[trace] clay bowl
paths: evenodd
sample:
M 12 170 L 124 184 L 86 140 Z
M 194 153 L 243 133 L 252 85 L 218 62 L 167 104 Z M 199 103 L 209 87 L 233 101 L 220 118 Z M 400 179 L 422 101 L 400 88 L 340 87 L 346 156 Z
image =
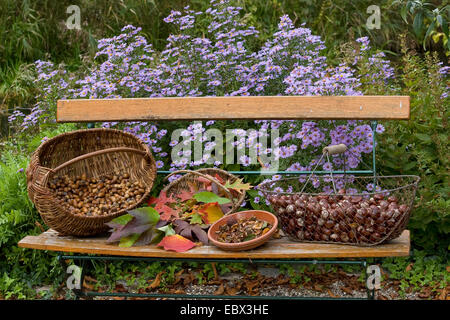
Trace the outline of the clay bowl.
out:
M 275 215 L 271 213 L 266 211 L 256 210 L 250 210 L 248 211 L 242 211 L 227 215 L 217 221 L 209 228 L 208 235 L 209 241 L 218 247 L 224 250 L 231 251 L 238 251 L 249 250 L 257 247 L 263 244 L 269 240 L 277 229 L 278 221 Z M 218 231 L 220 226 L 225 225 L 228 221 L 228 220 L 233 218 L 237 220 L 239 219 L 252 217 L 254 215 L 257 219 L 265 221 L 272 225 L 272 227 L 268 232 L 261 236 L 244 242 L 238 243 L 226 243 L 218 241 L 216 232 Z

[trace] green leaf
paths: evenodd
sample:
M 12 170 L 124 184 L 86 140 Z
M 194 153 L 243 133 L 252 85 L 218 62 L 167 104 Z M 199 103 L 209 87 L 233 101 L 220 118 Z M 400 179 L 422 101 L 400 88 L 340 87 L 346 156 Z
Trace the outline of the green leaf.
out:
M 426 134 L 418 133 L 416 133 L 415 136 L 422 141 L 428 143 L 432 142 L 432 140 L 430 136 Z
M 159 221 L 160 217 L 159 213 L 152 207 L 141 207 L 143 208 L 139 208 L 129 211 L 129 215 L 130 214 L 139 220 L 139 224 L 155 224 Z
M 424 42 L 423 44 L 425 49 L 425 44 L 426 40 L 429 36 L 432 31 L 434 30 L 435 22 L 436 21 L 433 21 L 428 28 L 426 33 L 424 37 Z
M 212 192 L 204 191 L 196 194 L 192 197 L 195 199 L 199 202 L 208 203 L 213 203 L 218 202 L 216 203 L 223 204 L 230 203 L 231 201 L 230 199 L 221 197 L 214 193 Z
M 413 23 L 413 28 L 414 32 L 418 38 L 419 37 L 420 37 L 422 27 L 423 23 L 423 16 L 422 12 L 419 12 L 415 17 Z
M 122 225 L 126 225 L 129 221 L 133 219 L 133 215 L 132 217 L 130 214 L 126 214 L 115 218 L 111 220 L 111 222 Z
M 401 16 L 404 21 L 404 22 L 408 24 L 407 17 L 407 7 L 405 6 L 403 6 L 400 12 Z
M 141 234 L 135 233 L 128 236 L 121 238 L 119 243 L 119 247 L 130 247 L 137 241 Z
M 169 224 L 163 227 L 157 228 L 157 230 L 159 230 L 163 232 L 164 232 L 165 237 L 166 236 L 175 235 L 176 233 L 173 228 L 171 224 Z
M 404 165 L 403 168 L 404 171 L 407 171 L 417 166 L 417 163 L 415 162 L 411 162 L 409 163 Z
M 191 224 L 203 224 L 203 221 L 201 215 L 197 213 L 195 213 L 191 216 L 190 223 Z
M 247 235 L 244 239 L 244 241 L 248 241 L 254 239 L 255 237 L 255 235 L 254 234 L 251 234 Z

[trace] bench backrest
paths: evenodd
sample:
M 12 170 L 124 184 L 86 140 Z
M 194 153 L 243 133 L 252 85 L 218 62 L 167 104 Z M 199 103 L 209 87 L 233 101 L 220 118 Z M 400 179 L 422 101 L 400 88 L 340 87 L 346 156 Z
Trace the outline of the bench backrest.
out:
M 410 101 L 409 96 L 241 96 L 237 97 L 190 97 L 103 99 L 87 99 L 59 100 L 57 104 L 57 122 L 139 121 L 166 120 L 192 120 L 275 119 L 279 120 L 312 119 L 349 119 L 374 120 L 409 119 L 410 113 Z

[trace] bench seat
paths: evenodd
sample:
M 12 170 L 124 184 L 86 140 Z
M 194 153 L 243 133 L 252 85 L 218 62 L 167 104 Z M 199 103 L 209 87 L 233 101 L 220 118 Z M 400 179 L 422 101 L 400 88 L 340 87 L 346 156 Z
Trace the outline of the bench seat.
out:
M 307 243 L 294 242 L 285 237 L 271 240 L 262 246 L 253 250 L 237 252 L 224 251 L 214 246 L 201 246 L 193 248 L 186 252 L 179 253 L 165 250 L 154 245 L 141 246 L 126 248 L 120 247 L 116 244 L 106 244 L 106 237 L 77 238 L 68 236 L 59 236 L 57 232 L 51 229 L 37 236 L 27 236 L 18 243 L 19 247 L 43 250 L 88 254 L 119 256 L 165 258 L 202 259 L 281 259 L 314 258 L 364 258 L 381 257 L 408 256 L 410 251 L 410 234 L 407 229 L 397 238 L 384 244 L 370 247 L 362 247 L 347 245 Z

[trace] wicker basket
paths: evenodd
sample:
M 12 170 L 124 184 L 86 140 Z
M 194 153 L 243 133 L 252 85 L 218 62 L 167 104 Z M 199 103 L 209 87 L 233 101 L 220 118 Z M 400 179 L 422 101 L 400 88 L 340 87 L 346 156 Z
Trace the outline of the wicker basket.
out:
M 194 171 L 190 170 L 182 170 L 176 171 L 167 176 L 166 179 L 173 175 L 181 173 L 186 173 L 185 175 L 167 185 L 164 189 L 167 195 L 175 195 L 179 193 L 184 190 L 189 190 L 188 182 L 198 185 L 199 183 L 197 178 L 201 177 L 209 180 L 223 190 L 232 203 L 232 208 L 228 212 L 224 212 L 224 214 L 230 214 L 236 212 L 245 199 L 246 193 L 247 192 L 243 191 L 237 196 L 233 196 L 230 191 L 221 184 L 215 177 L 216 174 L 225 181 L 229 180 L 232 184 L 234 182 L 239 178 L 231 174 L 226 171 L 215 168 L 205 168 L 203 169 L 199 169 Z
M 26 171 L 28 194 L 46 224 L 63 235 L 88 236 L 104 232 L 109 230 L 105 223 L 123 214 L 142 203 L 150 192 L 156 175 L 156 168 L 155 161 L 148 147 L 139 139 L 133 135 L 119 130 L 109 129 L 87 129 L 61 134 L 45 142 L 33 153 L 28 167 Z M 111 213 L 99 216 L 81 216 L 73 213 L 63 206 L 63 202 L 57 197 L 49 186 L 49 182 L 55 175 L 72 177 L 85 174 L 87 178 L 93 178 L 97 179 L 107 175 L 127 173 L 131 182 L 139 182 L 146 187 L 142 197 L 135 203 L 129 207 Z

